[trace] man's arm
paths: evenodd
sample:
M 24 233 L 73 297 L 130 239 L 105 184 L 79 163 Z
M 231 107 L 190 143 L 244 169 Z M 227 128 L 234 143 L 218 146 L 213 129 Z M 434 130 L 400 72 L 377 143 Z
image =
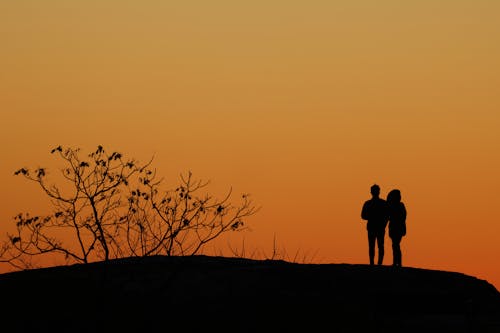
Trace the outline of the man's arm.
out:
M 368 220 L 368 215 L 369 217 L 368 210 L 368 202 L 365 202 L 363 205 L 361 213 L 361 218 L 364 220 Z

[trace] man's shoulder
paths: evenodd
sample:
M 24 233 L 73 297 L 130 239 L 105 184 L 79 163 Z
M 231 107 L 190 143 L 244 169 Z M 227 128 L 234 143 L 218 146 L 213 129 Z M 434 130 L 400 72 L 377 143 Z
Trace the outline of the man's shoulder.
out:
M 387 200 L 380 198 L 371 198 L 367 200 L 366 199 L 365 204 L 370 203 L 384 203 L 385 205 L 386 201 Z

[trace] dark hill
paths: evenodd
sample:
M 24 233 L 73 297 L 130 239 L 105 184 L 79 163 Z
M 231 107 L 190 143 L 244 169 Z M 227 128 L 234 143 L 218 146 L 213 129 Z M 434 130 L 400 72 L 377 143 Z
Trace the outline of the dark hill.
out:
M 365 265 L 335 264 L 297 264 L 274 260 L 254 260 L 234 258 L 195 256 L 191 257 L 155 257 L 117 260 L 90 264 L 56 267 L 10 273 L 0 275 L 0 299 L 2 303 L 2 332 L 194 332 L 347 332 L 500 332 L 500 293 L 486 281 L 459 273 L 412 268 L 372 267 Z

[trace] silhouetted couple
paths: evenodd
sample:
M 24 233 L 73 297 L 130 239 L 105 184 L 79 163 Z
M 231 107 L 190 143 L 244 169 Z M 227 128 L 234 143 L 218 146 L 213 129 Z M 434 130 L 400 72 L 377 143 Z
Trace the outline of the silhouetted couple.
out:
M 402 266 L 402 256 L 400 244 L 402 237 L 406 235 L 406 208 L 404 204 L 401 200 L 401 192 L 397 189 L 391 190 L 387 196 L 387 200 L 380 198 L 380 187 L 375 183 L 371 188 L 371 192 L 372 198 L 366 201 L 362 207 L 361 218 L 367 221 L 367 225 L 370 265 L 374 265 L 375 251 L 375 246 L 377 243 L 378 251 L 378 265 L 382 265 L 384 256 L 384 245 L 385 231 L 388 224 L 389 226 L 389 236 L 392 240 L 393 260 L 393 266 Z

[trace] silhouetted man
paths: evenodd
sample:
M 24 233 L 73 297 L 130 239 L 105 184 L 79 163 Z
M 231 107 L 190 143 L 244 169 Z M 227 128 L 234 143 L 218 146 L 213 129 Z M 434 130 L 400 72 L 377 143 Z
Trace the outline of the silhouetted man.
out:
M 369 250 L 370 265 L 374 265 L 375 249 L 375 242 L 378 244 L 378 265 L 382 265 L 384 254 L 384 245 L 385 231 L 388 220 L 388 209 L 386 201 L 380 197 L 380 187 L 375 183 L 371 188 L 371 192 L 372 198 L 366 201 L 362 207 L 361 218 L 367 221 L 367 226 Z

